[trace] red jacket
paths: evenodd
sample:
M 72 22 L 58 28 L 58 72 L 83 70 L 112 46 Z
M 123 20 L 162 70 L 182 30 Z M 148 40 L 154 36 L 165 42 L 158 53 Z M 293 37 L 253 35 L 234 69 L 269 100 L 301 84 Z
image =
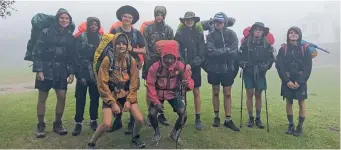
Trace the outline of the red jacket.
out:
M 174 64 L 167 68 L 162 62 L 162 60 L 156 62 L 150 67 L 147 78 L 147 92 L 148 98 L 154 105 L 162 103 L 159 101 L 167 100 L 171 100 L 175 98 L 175 92 L 171 89 L 175 89 L 177 86 L 178 82 L 181 77 L 180 76 L 180 72 L 184 72 L 184 78 L 184 79 L 188 81 L 188 87 L 191 91 L 194 87 L 194 82 L 192 78 L 191 79 L 191 74 L 190 69 L 186 68 L 185 72 L 184 69 L 185 66 L 181 61 L 177 60 Z M 177 41 L 173 42 L 170 42 L 164 45 L 161 51 L 161 57 L 163 58 L 165 55 L 170 54 L 174 56 L 178 59 L 179 58 L 178 53 L 178 46 L 176 42 Z M 164 68 L 161 70 L 159 70 L 159 66 L 160 67 Z M 170 74 L 171 78 L 168 78 Z M 163 89 L 168 89 L 166 90 L 161 90 Z M 158 87 L 155 86 L 158 85 Z

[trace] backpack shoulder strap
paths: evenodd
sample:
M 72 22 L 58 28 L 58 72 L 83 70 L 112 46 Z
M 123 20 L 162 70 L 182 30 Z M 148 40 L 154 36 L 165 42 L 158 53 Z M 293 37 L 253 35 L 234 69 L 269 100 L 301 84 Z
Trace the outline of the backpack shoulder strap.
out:
M 305 52 L 308 48 L 309 44 L 306 43 L 302 45 L 302 50 L 301 48 L 302 53 L 303 58 L 304 56 Z
M 284 56 L 286 56 L 287 50 L 287 46 L 284 42 L 281 46 L 284 51 Z
M 129 55 L 126 55 L 126 59 L 127 69 L 128 74 L 130 77 L 131 62 L 131 55 L 127 54 Z

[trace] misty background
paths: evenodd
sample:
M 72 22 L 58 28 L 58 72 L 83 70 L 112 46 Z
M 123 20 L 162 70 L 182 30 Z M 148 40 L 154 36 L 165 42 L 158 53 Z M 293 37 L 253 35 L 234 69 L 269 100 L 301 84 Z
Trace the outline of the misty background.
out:
M 237 1 L 215 2 L 202 1 L 192 2 L 177 2 L 167 2 L 139 1 L 135 2 L 131 1 L 119 2 L 120 1 L 111 2 L 107 1 L 103 2 L 91 1 L 17 1 L 13 6 L 19 11 L 12 11 L 12 15 L 6 19 L 0 19 L 0 70 L 26 68 L 32 63 L 23 60 L 26 50 L 27 42 L 30 36 L 31 26 L 31 20 L 34 15 L 38 13 L 43 13 L 55 15 L 59 8 L 64 8 L 69 11 L 77 28 L 80 23 L 84 21 L 90 16 L 98 17 L 105 32 L 108 33 L 109 29 L 113 23 L 117 21 L 116 14 L 116 10 L 123 5 L 132 5 L 140 12 L 140 20 L 133 26 L 139 29 L 142 22 L 154 19 L 153 12 L 156 5 L 164 5 L 167 9 L 166 23 L 172 27 L 175 33 L 177 27 L 180 22 L 179 18 L 184 16 L 185 11 L 192 11 L 203 20 L 211 19 L 217 12 L 223 12 L 227 15 L 236 19 L 234 26 L 229 28 L 235 31 L 238 36 L 239 40 L 243 37 L 243 30 L 257 21 L 263 22 L 266 26 L 270 28 L 270 32 L 275 36 L 275 49 L 279 49 L 281 44 L 286 42 L 286 34 L 288 29 L 293 26 L 301 28 L 303 35 L 303 39 L 316 44 L 330 51 L 332 54 L 327 54 L 319 50 L 319 54 L 314 60 L 314 66 L 319 65 L 328 65 L 339 66 L 340 62 L 340 2 L 336 1 L 329 2 L 325 1 L 301 1 L 303 2 L 295 1 Z

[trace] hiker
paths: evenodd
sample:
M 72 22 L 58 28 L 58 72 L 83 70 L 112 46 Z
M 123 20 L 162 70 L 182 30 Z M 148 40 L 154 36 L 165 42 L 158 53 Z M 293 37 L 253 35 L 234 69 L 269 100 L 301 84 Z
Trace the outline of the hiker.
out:
M 155 18 L 154 23 L 147 25 L 145 29 L 144 30 L 143 35 L 146 41 L 147 47 L 147 52 L 146 54 L 145 63 L 142 70 L 142 77 L 145 81 L 146 83 L 146 78 L 148 73 L 149 67 L 155 62 L 160 59 L 160 54 L 156 53 L 155 47 L 155 43 L 158 41 L 163 40 L 170 40 L 174 39 L 173 29 L 168 25 L 165 22 L 165 18 L 167 14 L 167 12 L 166 7 L 162 6 L 156 6 L 154 10 L 154 16 Z M 169 126 L 168 120 L 167 120 L 162 112 L 158 116 L 158 120 L 159 120 L 161 124 L 168 126 Z M 146 101 L 148 108 L 150 104 L 150 103 L 147 96 L 146 97 Z M 147 120 L 147 124 L 150 124 L 149 120 Z
M 80 134 L 82 130 L 82 124 L 86 101 L 87 89 L 90 97 L 90 106 L 89 110 L 90 116 L 90 128 L 95 131 L 98 125 L 97 123 L 99 102 L 99 95 L 93 70 L 93 64 L 94 54 L 101 40 L 100 28 L 101 28 L 100 20 L 95 17 L 88 17 L 86 24 L 86 31 L 80 34 L 75 40 L 75 42 L 78 59 L 77 58 L 78 64 L 77 62 L 76 76 L 77 80 L 75 92 L 76 102 L 76 113 L 74 119 L 76 123 L 72 133 L 73 136 L 76 136 Z
M 149 111 L 149 118 L 155 133 L 152 139 L 152 144 L 157 145 L 161 137 L 160 129 L 158 123 L 157 114 L 164 111 L 163 103 L 167 100 L 172 107 L 174 112 L 178 113 L 178 117 L 174 126 L 170 133 L 169 138 L 175 142 L 179 134 L 180 128 L 185 124 L 187 117 L 185 110 L 185 102 L 181 95 L 181 89 L 179 89 L 180 84 L 182 84 L 190 90 L 194 88 L 194 83 L 190 76 L 190 69 L 185 67 L 185 65 L 179 60 L 178 47 L 178 43 L 173 40 L 169 40 L 163 47 L 161 50 L 161 60 L 157 61 L 150 67 L 147 78 L 147 95 L 150 102 Z M 182 140 L 179 137 L 178 142 L 181 146 L 183 144 Z
M 132 27 L 132 25 L 136 23 L 139 19 L 139 14 L 137 10 L 133 7 L 128 5 L 126 5 L 119 8 L 116 13 L 117 19 L 122 22 L 122 26 L 118 26 L 114 28 L 111 30 L 111 34 L 122 33 L 126 34 L 128 37 L 130 42 L 130 46 L 128 50 L 130 55 L 136 60 L 136 63 L 139 70 L 142 68 L 142 63 L 138 55 L 139 54 L 146 54 L 145 46 L 145 42 L 144 38 L 140 32 L 140 31 Z M 113 123 L 112 129 L 109 130 L 109 132 L 115 131 L 121 128 L 122 128 L 122 113 L 121 113 L 117 115 Z M 126 129 L 125 134 L 132 134 L 132 132 L 134 125 L 134 117 L 130 113 L 130 117 L 127 130 Z M 139 79 L 138 84 L 140 81 Z
M 67 89 L 67 85 L 72 83 L 74 79 L 74 58 L 75 52 L 73 47 L 74 41 L 72 33 L 68 27 L 72 21 L 72 18 L 68 11 L 60 7 L 55 17 L 56 22 L 51 25 L 50 27 L 43 30 L 42 31 L 33 50 L 32 56 L 33 62 L 33 72 L 36 72 L 35 88 L 38 89 L 38 93 L 37 114 L 38 120 L 36 136 L 37 138 L 41 138 L 45 137 L 45 123 L 44 119 L 46 106 L 46 101 L 48 97 L 51 88 L 55 89 L 57 100 L 55 116 L 55 120 L 53 124 L 53 131 L 60 135 L 66 135 L 67 131 L 62 124 L 62 117 L 64 112 L 66 97 Z
M 240 66 L 243 70 L 242 75 L 245 85 L 246 93 L 247 97 L 246 104 L 248 111 L 249 116 L 249 120 L 247 124 L 248 127 L 251 128 L 255 125 L 259 128 L 264 129 L 264 125 L 262 123 L 260 119 L 261 110 L 262 106 L 262 101 L 261 99 L 262 91 L 267 89 L 266 76 L 266 72 L 271 68 L 274 61 L 273 48 L 266 38 L 269 32 L 269 28 L 265 27 L 264 23 L 260 22 L 255 22 L 251 27 L 248 36 L 242 41 L 240 49 L 241 53 L 241 57 Z M 253 96 L 255 96 L 256 118 L 254 118 L 253 113 Z
M 117 115 L 118 114 L 129 111 L 132 115 L 134 117 L 135 123 L 132 135 L 132 142 L 139 148 L 144 148 L 145 144 L 140 138 L 140 130 L 143 124 L 143 116 L 140 109 L 138 105 L 137 96 L 137 90 L 139 89 L 138 76 L 139 76 L 137 67 L 136 60 L 128 54 L 129 42 L 128 36 L 122 33 L 119 33 L 114 35 L 110 34 L 105 36 L 114 36 L 111 41 L 110 38 L 105 37 L 109 44 L 104 48 L 102 55 L 104 57 L 98 69 L 97 84 L 100 95 L 103 100 L 102 111 L 103 109 L 103 120 L 101 125 L 99 125 L 96 131 L 89 142 L 88 145 L 89 148 L 94 148 L 98 139 L 104 134 L 106 130 L 111 128 L 112 122 L 113 114 Z M 108 55 L 104 55 L 104 51 L 108 52 Z
M 236 33 L 232 30 L 227 28 L 228 18 L 223 12 L 219 12 L 213 17 L 215 30 L 210 32 L 207 37 L 207 50 L 205 63 L 203 65 L 203 69 L 208 73 L 207 77 L 208 83 L 212 85 L 212 99 L 215 117 L 212 126 L 215 127 L 220 127 L 219 108 L 219 99 L 220 85 L 224 86 L 223 87 L 224 99 L 224 106 L 226 118 L 224 122 L 224 126 L 229 128 L 235 131 L 240 131 L 240 129 L 236 127 L 231 118 L 231 91 L 234 80 L 238 72 L 239 67 L 236 62 L 238 59 L 238 39 Z
M 302 127 L 305 119 L 306 113 L 306 108 L 305 101 L 307 98 L 307 83 L 311 73 L 312 69 L 312 55 L 308 49 L 307 51 L 307 47 L 302 44 L 300 44 L 302 39 L 302 33 L 300 28 L 296 27 L 290 27 L 287 33 L 287 43 L 282 45 L 280 49 L 276 58 L 276 66 L 279 76 L 282 81 L 281 90 L 281 96 L 286 99 L 286 107 L 287 117 L 289 124 L 287 129 L 286 134 L 292 134 L 295 136 L 302 136 Z M 294 99 L 298 100 L 299 108 L 299 120 L 298 124 L 295 130 L 293 116 L 293 111 L 292 107 Z
M 185 13 L 184 17 L 180 19 L 181 24 L 180 24 L 174 39 L 179 43 L 180 49 L 180 56 L 183 62 L 190 65 L 192 74 L 191 77 L 193 79 L 194 83 L 193 96 L 194 94 L 195 116 L 195 125 L 197 130 L 202 130 L 202 126 L 200 118 L 200 91 L 199 89 L 201 85 L 201 64 L 203 61 L 204 56 L 203 54 L 205 46 L 204 36 L 203 33 L 204 31 L 201 24 L 199 23 L 200 19 L 199 17 L 196 17 L 194 12 L 189 11 Z

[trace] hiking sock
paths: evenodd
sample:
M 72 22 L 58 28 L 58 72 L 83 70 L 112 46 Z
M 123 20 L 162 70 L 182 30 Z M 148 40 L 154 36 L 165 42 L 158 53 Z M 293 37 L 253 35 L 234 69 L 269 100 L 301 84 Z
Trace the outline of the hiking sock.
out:
M 299 120 L 299 124 L 297 125 L 302 126 L 303 125 L 305 118 L 306 117 L 301 117 L 300 115 Z
M 38 123 L 44 123 L 44 115 L 37 115 L 38 119 Z
M 260 119 L 261 110 L 256 110 L 256 119 Z
M 134 124 L 133 133 L 133 137 L 138 136 L 136 135 L 140 135 L 140 131 L 141 127 L 142 124 L 136 123 Z
M 249 111 L 248 113 L 250 118 L 253 117 L 253 111 Z
M 231 121 L 231 116 L 226 116 L 225 122 L 226 121 L 227 122 Z
M 200 113 L 197 113 L 195 114 L 196 120 L 200 120 Z
M 56 113 L 55 118 L 56 123 L 57 122 L 61 122 L 62 120 L 62 118 L 63 114 L 61 113 Z
M 82 122 L 76 122 L 75 124 L 77 125 L 78 124 L 82 125 Z
M 287 115 L 287 117 L 289 124 L 294 124 L 293 119 L 293 115 Z
M 219 111 L 214 111 L 215 117 L 218 118 L 219 118 Z

